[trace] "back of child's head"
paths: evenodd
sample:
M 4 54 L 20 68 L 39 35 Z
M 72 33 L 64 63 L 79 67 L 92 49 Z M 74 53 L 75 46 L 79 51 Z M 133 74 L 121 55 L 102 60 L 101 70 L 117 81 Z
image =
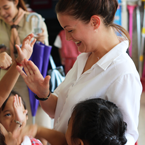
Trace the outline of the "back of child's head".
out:
M 12 90 L 8 97 L 3 104 L 4 105 L 2 105 L 0 110 L 3 111 L 7 102 L 10 97 L 17 95 L 20 97 L 21 97 L 22 103 L 24 107 L 25 111 L 27 109 L 26 106 L 26 104 L 23 99 L 20 95 L 20 94 L 13 90 Z
M 72 124 L 72 132 L 71 137 L 72 141 L 76 141 L 74 140 L 78 138 L 80 139 L 85 143 L 89 145 L 124 145 L 127 141 L 125 137 L 125 131 L 127 126 L 125 122 L 123 120 L 123 116 L 122 114 L 116 105 L 108 101 L 98 98 L 96 99 L 92 99 L 80 102 L 74 108 L 72 116 L 73 121 Z

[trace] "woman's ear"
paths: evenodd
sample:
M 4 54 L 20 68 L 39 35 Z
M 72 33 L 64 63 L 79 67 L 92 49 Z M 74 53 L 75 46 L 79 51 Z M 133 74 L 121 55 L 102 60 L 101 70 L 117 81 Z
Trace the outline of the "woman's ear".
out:
M 91 24 L 94 28 L 96 30 L 100 25 L 101 20 L 99 16 L 95 15 L 94 14 L 91 18 Z
M 19 2 L 19 0 L 15 0 L 14 2 L 15 6 L 17 6 Z

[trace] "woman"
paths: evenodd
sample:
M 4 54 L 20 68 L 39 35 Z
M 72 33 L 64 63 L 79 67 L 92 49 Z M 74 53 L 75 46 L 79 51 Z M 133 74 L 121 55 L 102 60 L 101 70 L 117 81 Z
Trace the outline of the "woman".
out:
M 17 54 L 17 52 L 14 46 L 15 46 L 15 44 L 21 45 L 23 40 L 28 34 L 33 33 L 35 32 L 35 28 L 37 28 L 38 22 L 38 18 L 34 15 L 30 17 L 28 22 L 26 21 L 30 13 L 28 12 L 24 2 L 23 0 L 0 0 L 0 33 L 1 31 L 0 40 L 0 44 L 4 44 L 6 46 L 7 50 L 6 49 L 7 53 L 11 56 L 13 63 Z M 28 88 L 23 79 L 20 76 L 14 88 L 14 90 L 18 92 L 24 99 L 25 103 L 26 102 L 29 112 L 32 112 L 31 111 L 29 97 Z M 46 127 L 50 126 L 50 119 L 46 113 L 39 107 L 37 112 L 36 119 L 36 123 L 37 123 Z M 37 35 L 36 39 L 47 45 L 48 45 L 48 36 L 47 29 L 42 17 L 39 15 L 40 22 L 40 26 L 42 30 L 42 33 L 38 34 Z M 2 78 L 6 72 L 8 70 L 1 69 L 0 79 L 1 78 Z M 28 124 L 31 124 L 32 122 L 32 117 L 31 113 L 28 114 L 29 118 Z M 42 118 L 43 121 L 39 122 L 38 118 Z
M 123 115 L 124 120 L 128 125 L 126 133 L 127 145 L 134 145 L 138 138 L 138 120 L 140 105 L 140 99 L 142 88 L 139 75 L 133 62 L 126 52 L 126 51 L 129 46 L 129 40 L 130 40 L 128 32 L 121 27 L 117 25 L 113 24 L 114 16 L 118 6 L 117 0 L 73 0 L 59 0 L 56 6 L 56 11 L 58 20 L 60 24 L 64 29 L 66 34 L 66 39 L 74 41 L 77 45 L 78 49 L 81 53 L 78 57 L 72 69 L 67 74 L 65 79 L 55 91 L 52 95 L 49 90 L 49 82 L 50 76 L 43 78 L 34 64 L 30 61 L 25 60 L 23 63 L 25 69 L 27 73 L 27 75 L 22 71 L 18 68 L 19 71 L 28 85 L 32 91 L 36 93 L 39 98 L 45 101 L 40 101 L 41 106 L 50 116 L 55 118 L 54 129 L 65 133 L 67 128 L 67 123 L 70 117 L 71 111 L 73 106 L 79 102 L 84 100 L 88 98 L 96 98 L 100 97 L 113 103 L 117 105 L 121 111 Z M 116 34 L 115 30 L 119 31 L 123 37 L 120 39 Z

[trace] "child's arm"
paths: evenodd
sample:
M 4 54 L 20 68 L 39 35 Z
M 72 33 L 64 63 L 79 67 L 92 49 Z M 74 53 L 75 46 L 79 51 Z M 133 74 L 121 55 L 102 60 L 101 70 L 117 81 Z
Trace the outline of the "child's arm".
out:
M 31 137 L 42 138 L 46 139 L 51 145 L 67 145 L 66 141 L 65 136 L 64 134 L 55 130 L 46 128 L 45 127 L 41 127 L 36 125 L 30 125 L 26 126 L 23 130 L 20 131 L 22 131 L 21 134 L 21 138 L 22 138 L 27 135 Z
M 4 102 L 8 96 L 10 92 L 15 84 L 19 76 L 19 74 L 16 68 L 16 66 L 18 62 L 20 64 L 23 60 L 24 58 L 29 59 L 31 55 L 33 50 L 33 46 L 36 40 L 35 39 L 31 42 L 32 37 L 33 39 L 33 34 L 31 34 L 27 36 L 23 41 L 22 48 L 20 48 L 17 44 L 16 46 L 18 53 L 18 57 L 16 58 L 17 63 L 16 63 L 15 61 L 12 65 L 2 79 L 1 78 L 0 85 L 0 108 L 1 106 Z
M 65 138 L 65 134 L 62 133 L 55 130 L 50 129 L 43 127 L 38 126 L 37 129 L 36 138 L 39 137 L 46 139 L 51 145 L 67 145 L 66 139 Z

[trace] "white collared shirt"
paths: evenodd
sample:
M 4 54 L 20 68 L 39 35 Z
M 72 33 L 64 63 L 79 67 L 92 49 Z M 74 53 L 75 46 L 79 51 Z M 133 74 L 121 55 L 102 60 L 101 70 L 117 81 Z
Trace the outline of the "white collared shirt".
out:
M 85 100 L 91 98 L 100 98 L 108 100 L 114 103 L 119 107 L 123 114 L 124 120 L 127 124 L 127 128 L 126 135 L 128 141 L 126 145 L 134 145 L 138 138 L 138 129 L 137 131 L 138 124 L 140 105 L 140 99 L 142 91 L 142 87 L 139 75 L 133 62 L 126 52 L 128 45 L 128 41 L 123 41 L 112 49 L 106 54 L 96 63 L 88 70 L 82 74 L 85 65 L 89 55 L 89 53 L 83 53 L 79 55 L 72 69 L 68 73 L 65 79 L 61 84 L 53 93 L 58 96 L 58 100 L 56 109 L 55 116 L 54 128 L 57 130 L 65 133 L 67 128 L 68 122 L 72 112 L 73 107 L 80 101 Z

